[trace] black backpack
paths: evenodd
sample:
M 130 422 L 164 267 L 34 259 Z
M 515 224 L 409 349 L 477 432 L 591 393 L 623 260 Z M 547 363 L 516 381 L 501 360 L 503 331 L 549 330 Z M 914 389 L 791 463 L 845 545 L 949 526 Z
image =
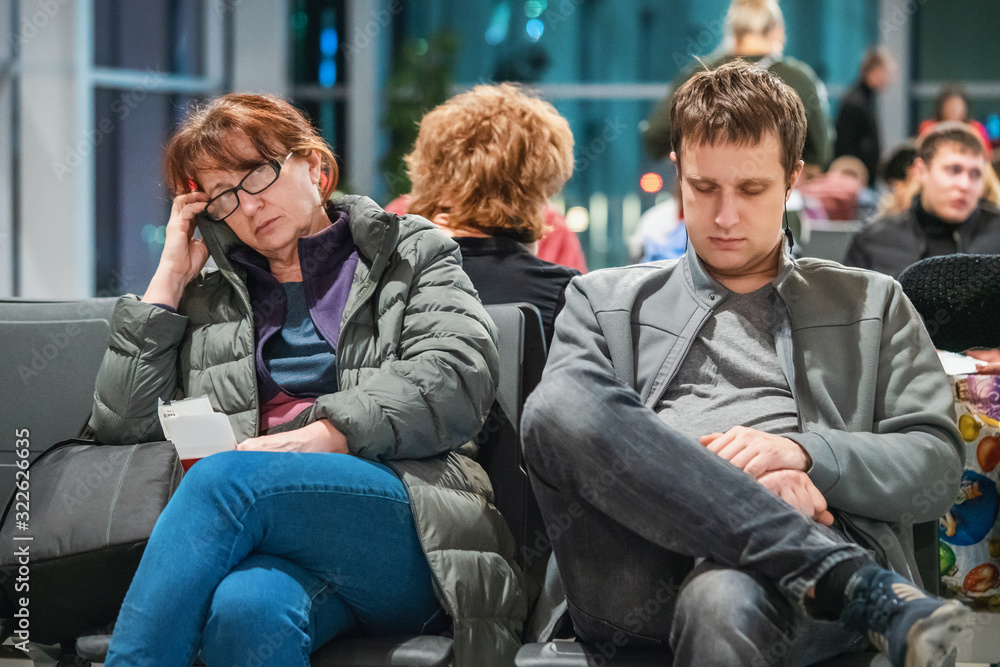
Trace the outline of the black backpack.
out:
M 38 456 L 29 466 L 19 463 L 15 473 L 15 488 L 0 520 L 0 612 L 7 635 L 13 634 L 16 645 L 26 646 L 27 640 L 48 645 L 73 639 L 85 632 L 113 624 L 156 521 L 184 474 L 172 442 L 157 442 L 118 446 L 102 445 L 92 441 L 74 439 L 59 442 Z

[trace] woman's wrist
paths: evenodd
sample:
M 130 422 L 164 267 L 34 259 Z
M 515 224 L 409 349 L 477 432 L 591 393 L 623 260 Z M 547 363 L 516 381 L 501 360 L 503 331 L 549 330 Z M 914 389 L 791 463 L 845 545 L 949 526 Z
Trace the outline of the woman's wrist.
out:
M 187 283 L 183 278 L 157 269 L 147 289 L 142 298 L 142 302 L 167 305 L 175 309 L 178 307 L 183 290 Z
M 346 438 L 328 419 L 320 419 L 313 423 L 317 429 L 324 435 L 322 436 L 328 447 L 327 451 L 339 453 L 349 453 Z

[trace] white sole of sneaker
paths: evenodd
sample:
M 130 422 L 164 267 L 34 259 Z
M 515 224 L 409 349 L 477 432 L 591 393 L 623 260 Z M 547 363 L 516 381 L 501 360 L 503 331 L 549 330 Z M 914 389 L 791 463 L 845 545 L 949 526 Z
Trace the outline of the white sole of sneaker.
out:
M 964 631 L 969 627 L 971 619 L 971 611 L 959 602 L 950 601 L 926 617 L 914 623 L 908 634 L 905 667 L 954 667 L 957 659 L 957 642 Z

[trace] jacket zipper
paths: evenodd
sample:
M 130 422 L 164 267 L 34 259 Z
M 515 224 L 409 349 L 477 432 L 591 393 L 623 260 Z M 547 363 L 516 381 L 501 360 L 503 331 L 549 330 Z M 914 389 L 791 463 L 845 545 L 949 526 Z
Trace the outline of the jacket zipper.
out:
M 647 406 L 654 408 L 660 400 L 679 370 L 680 365 L 686 357 L 690 349 L 697 334 L 701 329 L 714 311 L 711 309 L 706 309 L 701 319 L 691 335 L 687 339 L 684 343 L 684 348 L 676 360 L 662 384 L 656 391 L 654 396 L 652 392 L 646 402 Z
M 783 371 L 794 403 L 796 407 L 797 426 L 799 434 L 803 433 L 803 421 L 799 404 L 796 386 L 796 373 L 794 363 L 790 315 L 781 294 L 776 291 L 775 293 L 779 301 L 783 316 L 782 333 L 788 333 L 784 337 L 781 354 L 783 364 Z

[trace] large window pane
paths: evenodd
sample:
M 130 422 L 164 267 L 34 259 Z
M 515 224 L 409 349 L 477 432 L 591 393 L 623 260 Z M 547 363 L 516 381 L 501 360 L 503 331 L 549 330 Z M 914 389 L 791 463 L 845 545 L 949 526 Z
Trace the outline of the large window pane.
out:
M 202 0 L 144 0 L 137 2 L 126 0 L 94 0 L 94 40 L 95 66 L 155 71 L 195 76 L 201 76 L 204 71 L 203 27 L 205 20 Z M 211 3 L 216 11 L 221 11 L 234 0 L 221 0 Z
M 939 0 L 915 3 L 918 9 L 914 16 L 915 44 L 913 76 L 918 81 L 966 80 L 971 81 L 1000 80 L 1000 58 L 997 58 L 996 43 L 997 32 L 1000 27 L 1000 3 L 995 0 L 966 0 L 960 4 Z
M 291 78 L 295 103 L 306 113 L 337 156 L 340 169 L 340 189 L 350 189 L 349 176 L 343 166 L 351 163 L 347 160 L 346 121 L 346 104 L 343 99 L 347 77 L 345 52 L 346 46 L 346 0 L 293 0 L 290 4 L 291 66 Z
M 349 176 L 344 165 L 350 165 L 346 152 L 346 105 L 343 101 L 327 100 L 297 100 L 296 104 L 305 112 L 326 142 L 332 147 L 337 158 L 340 177 L 340 189 L 350 189 Z
M 184 117 L 190 98 L 167 94 L 130 90 L 102 90 L 97 91 L 95 99 L 95 128 L 93 141 L 96 164 L 96 287 L 99 294 L 143 293 L 157 265 L 162 249 L 173 196 L 166 187 L 162 167 L 163 147 L 180 119 Z
M 955 5 L 941 0 L 931 0 L 921 4 L 913 18 L 914 48 L 912 65 L 914 84 L 930 82 L 940 83 L 955 82 L 994 84 L 984 86 L 988 92 L 977 94 L 975 85 L 969 87 L 969 116 L 982 122 L 994 130 L 1000 139 L 1000 93 L 1000 60 L 996 56 L 996 30 L 1000 23 L 1000 4 L 994 0 L 967 0 L 958 11 Z M 930 118 L 933 113 L 935 91 L 925 89 L 920 98 L 913 101 L 910 108 L 910 133 L 915 132 L 920 121 Z
M 346 72 L 344 52 L 346 13 L 344 0 L 294 0 L 292 4 L 291 23 L 292 53 L 292 82 L 297 85 L 309 85 L 330 88 L 345 83 Z
M 708 55 L 720 46 L 728 0 L 690 0 L 668 3 L 657 0 L 620 0 L 612 3 L 570 0 L 497 0 L 473 4 L 462 0 L 445 0 L 433 3 L 408 3 L 401 17 L 406 38 L 425 38 L 442 30 L 452 30 L 463 36 L 454 79 L 461 83 L 501 79 L 548 83 L 622 83 L 667 82 L 696 55 Z M 844 85 L 854 80 L 863 50 L 877 41 L 878 0 L 786 0 L 782 5 L 788 31 L 787 53 L 806 61 L 830 84 Z
M 666 84 L 697 56 L 707 56 L 721 49 L 729 0 L 620 0 L 612 3 L 587 0 L 495 0 L 479 3 L 444 0 L 433 3 L 406 3 L 399 19 L 401 35 L 396 47 L 432 42 L 440 34 L 455 34 L 460 40 L 452 78 L 459 87 L 486 81 L 514 80 L 537 85 L 569 120 L 576 140 L 576 170 L 563 195 L 566 208 L 581 206 L 589 211 L 590 228 L 580 234 L 591 267 L 625 264 L 628 258 L 626 242 L 638 221 L 639 214 L 672 189 L 675 172 L 667 161 L 651 162 L 645 158 L 640 143 L 641 124 L 659 98 L 662 88 L 640 84 Z M 878 41 L 878 0 L 784 0 L 782 4 L 788 37 L 785 54 L 807 62 L 830 88 L 834 110 L 837 96 L 855 80 L 864 51 Z M 639 186 L 641 174 L 652 171 L 662 176 L 663 186 L 659 193 L 645 193 Z
M 562 197 L 566 208 L 582 207 L 588 211 L 589 227 L 579 234 L 591 268 L 622 265 L 628 262 L 627 239 L 634 232 L 642 209 L 652 205 L 655 195 L 641 193 L 639 181 L 647 163 L 643 156 L 638 125 L 651 111 L 652 101 L 618 100 L 558 100 L 553 104 L 569 122 L 575 138 L 575 159 L 573 176 L 564 189 Z M 667 182 L 665 191 L 669 192 L 673 169 L 664 163 L 657 163 L 654 170 L 662 172 Z

